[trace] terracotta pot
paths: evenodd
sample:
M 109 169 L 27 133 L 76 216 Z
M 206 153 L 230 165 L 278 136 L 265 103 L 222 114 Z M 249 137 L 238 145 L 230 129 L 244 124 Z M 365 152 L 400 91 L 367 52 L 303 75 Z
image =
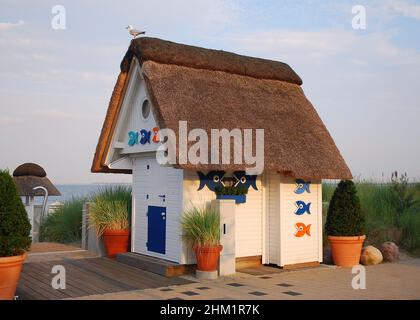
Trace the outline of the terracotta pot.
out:
M 23 263 L 26 258 L 26 254 L 21 255 L 9 257 L 0 257 L 0 300 L 13 300 L 15 295 L 16 288 L 18 284 Z
M 106 230 L 103 234 L 104 243 L 107 254 L 111 258 L 115 258 L 116 254 L 120 253 L 124 253 L 129 251 L 130 230 Z
M 222 245 L 217 245 L 219 246 L 203 246 L 201 247 L 197 246 L 193 248 L 196 254 L 197 266 L 197 270 L 202 271 L 213 271 L 217 270 L 219 260 L 220 252 L 221 252 L 223 247 Z
M 363 243 L 366 237 L 365 235 L 361 236 L 328 236 L 328 239 L 331 245 L 332 258 L 335 265 L 345 267 L 352 267 L 359 264 L 360 260 L 361 252 Z

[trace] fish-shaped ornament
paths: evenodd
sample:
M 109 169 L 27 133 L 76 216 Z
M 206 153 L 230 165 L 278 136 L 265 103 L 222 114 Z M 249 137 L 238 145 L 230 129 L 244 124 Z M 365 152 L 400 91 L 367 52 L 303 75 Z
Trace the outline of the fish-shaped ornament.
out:
M 250 186 L 252 186 L 254 190 L 258 190 L 257 187 L 256 182 L 257 176 L 255 175 L 246 175 L 246 172 L 244 171 L 235 171 L 233 174 L 236 179 L 235 187 L 239 187 L 248 190 Z
M 302 179 L 298 179 L 294 182 L 296 183 L 296 188 L 294 192 L 297 194 L 303 194 L 306 190 L 306 192 L 310 193 L 310 186 L 311 182 L 310 181 L 306 181 Z
M 225 173 L 225 171 L 211 171 L 206 174 L 205 174 L 201 172 L 197 172 L 198 175 L 200 180 L 200 184 L 198 190 L 198 191 L 204 188 L 204 186 L 207 186 L 209 190 L 213 191 L 214 192 L 215 191 L 217 187 L 223 187 L 224 185 L 222 180 L 223 180 Z
M 308 224 L 307 226 L 303 223 L 299 222 L 298 224 L 297 222 L 295 226 L 297 230 L 295 234 L 296 237 L 303 237 L 306 233 L 309 236 L 311 236 L 310 231 L 311 224 Z
M 140 132 L 140 144 L 145 145 L 147 143 L 151 144 L 150 143 L 151 135 L 151 131 L 148 131 L 144 129 L 143 128 Z
M 295 205 L 297 206 L 297 210 L 295 212 L 296 215 L 302 215 L 307 212 L 309 214 L 311 214 L 310 210 L 311 202 L 310 202 L 306 204 L 305 202 L 301 201 L 296 201 Z
M 135 146 L 133 145 L 138 144 L 139 133 L 138 132 L 130 131 L 128 134 L 129 138 L 128 145 L 131 146 Z
M 158 127 L 154 127 L 152 130 L 153 132 L 153 136 L 152 140 L 154 143 L 158 143 L 159 141 L 159 137 L 158 132 L 159 134 L 159 129 Z

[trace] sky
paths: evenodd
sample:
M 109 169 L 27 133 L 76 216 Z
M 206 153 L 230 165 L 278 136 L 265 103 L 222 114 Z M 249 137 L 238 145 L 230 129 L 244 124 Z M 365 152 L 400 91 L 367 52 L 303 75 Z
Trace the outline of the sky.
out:
M 119 65 L 131 40 L 125 28 L 128 24 L 147 31 L 147 35 L 177 42 L 287 62 L 303 78 L 303 89 L 327 127 L 355 177 L 362 179 L 377 179 L 388 178 L 392 171 L 407 172 L 412 179 L 420 179 L 420 1 L 403 0 L 339 1 L 325 0 L 279 1 L 178 0 L 132 1 L 50 1 L 0 0 L 0 168 L 13 170 L 23 162 L 34 162 L 43 166 L 53 183 L 68 184 L 110 182 L 130 182 L 130 175 L 90 174 L 91 163 L 110 97 L 119 72 Z M 366 8 L 366 29 L 352 29 L 352 7 L 361 4 Z M 55 15 L 51 10 L 56 4 L 65 7 L 66 29 L 53 29 L 51 22 Z

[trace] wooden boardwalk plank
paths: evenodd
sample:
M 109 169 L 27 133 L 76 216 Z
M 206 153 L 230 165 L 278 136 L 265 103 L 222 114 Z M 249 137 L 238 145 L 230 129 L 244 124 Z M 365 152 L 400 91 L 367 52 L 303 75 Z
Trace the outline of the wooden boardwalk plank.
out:
M 77 259 L 62 257 L 61 260 L 53 261 L 48 259 L 44 261 L 25 263 L 17 292 L 19 299 L 56 299 L 75 298 L 84 296 L 135 290 L 149 288 L 164 287 L 172 285 L 190 283 L 191 281 L 179 278 L 169 278 L 133 267 L 106 258 L 88 257 L 90 258 Z M 54 265 L 63 265 L 66 271 L 66 290 L 56 290 L 52 288 L 51 281 L 55 275 L 50 273 Z
M 54 295 L 54 293 L 60 292 L 69 297 L 77 297 L 82 295 L 86 295 L 86 292 L 79 290 L 72 285 L 69 281 L 66 281 L 66 289 L 53 289 L 51 282 L 54 275 L 50 273 L 51 269 L 45 264 L 35 264 L 30 266 L 29 275 L 32 279 L 36 280 L 40 284 L 42 284 L 42 288 L 44 288 L 49 294 Z
M 140 289 L 172 285 L 188 283 L 189 282 L 185 280 L 180 278 L 169 278 L 150 272 L 116 262 L 109 259 L 103 258 L 97 258 L 91 259 L 85 261 L 96 267 L 101 268 L 102 272 L 114 276 L 119 275 L 119 280 L 137 287 Z
M 119 289 L 105 281 L 102 281 L 96 277 L 92 277 L 90 273 L 79 267 L 62 261 L 61 264 L 66 268 L 66 273 L 67 281 L 77 288 L 85 288 L 85 289 L 89 295 L 95 292 L 100 293 L 104 293 L 113 292 Z M 51 268 L 54 263 L 52 262 L 48 262 Z

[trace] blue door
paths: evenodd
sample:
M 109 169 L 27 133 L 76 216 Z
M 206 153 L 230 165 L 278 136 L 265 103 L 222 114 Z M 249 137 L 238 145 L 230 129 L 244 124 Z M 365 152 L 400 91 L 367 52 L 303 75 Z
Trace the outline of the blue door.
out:
M 147 250 L 158 253 L 165 254 L 166 250 L 165 251 L 166 243 L 166 207 L 148 206 L 148 229 Z

